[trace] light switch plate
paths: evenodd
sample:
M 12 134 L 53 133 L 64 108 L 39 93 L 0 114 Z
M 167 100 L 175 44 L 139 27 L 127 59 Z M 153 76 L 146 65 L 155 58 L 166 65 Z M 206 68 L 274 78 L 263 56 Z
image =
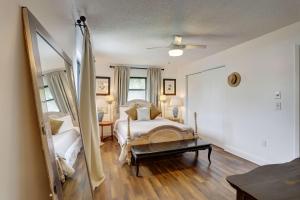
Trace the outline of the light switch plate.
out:
M 275 104 L 276 110 L 281 110 L 282 108 L 282 103 L 280 102 L 276 102 Z
M 274 98 L 277 99 L 281 99 L 281 92 L 279 91 L 275 91 L 274 94 Z

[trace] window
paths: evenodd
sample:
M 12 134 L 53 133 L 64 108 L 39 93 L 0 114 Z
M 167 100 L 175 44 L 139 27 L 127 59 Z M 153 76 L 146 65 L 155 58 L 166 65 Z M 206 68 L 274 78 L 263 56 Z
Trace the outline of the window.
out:
M 46 106 L 48 112 L 59 112 L 59 110 L 54 99 L 48 86 L 49 85 L 45 85 L 43 90 L 41 92 L 41 97 L 43 105 L 44 106 Z
M 141 99 L 146 100 L 146 91 L 147 87 L 146 83 L 147 81 L 146 77 L 130 77 L 129 85 L 128 96 L 128 101 L 135 99 Z

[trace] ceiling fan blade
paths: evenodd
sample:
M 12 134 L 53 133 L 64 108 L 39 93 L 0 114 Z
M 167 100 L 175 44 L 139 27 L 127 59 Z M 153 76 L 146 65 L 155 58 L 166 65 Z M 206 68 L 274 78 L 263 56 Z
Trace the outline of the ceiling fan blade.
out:
M 187 44 L 186 46 L 185 44 L 185 49 L 192 49 L 199 48 L 203 49 L 207 48 L 207 45 L 197 45 Z
M 162 47 L 153 47 L 145 48 L 149 50 L 154 49 L 158 49 L 169 48 L 169 46 L 166 46 Z

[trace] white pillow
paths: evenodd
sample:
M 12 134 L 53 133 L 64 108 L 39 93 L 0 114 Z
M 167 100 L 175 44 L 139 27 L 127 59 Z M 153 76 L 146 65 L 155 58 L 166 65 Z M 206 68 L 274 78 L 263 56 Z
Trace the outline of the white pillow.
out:
M 142 108 L 138 108 L 137 111 L 137 120 L 141 121 L 145 121 L 150 120 L 150 108 L 148 107 L 140 107 Z
M 57 120 L 63 121 L 63 123 L 58 132 L 58 133 L 62 133 L 70 130 L 73 129 L 74 126 L 73 125 L 72 119 L 70 115 L 66 115 L 66 116 L 58 118 L 54 118 Z
M 119 109 L 120 115 L 119 119 L 122 120 L 127 120 L 128 116 L 126 112 L 124 112 L 130 108 L 129 106 L 120 106 Z

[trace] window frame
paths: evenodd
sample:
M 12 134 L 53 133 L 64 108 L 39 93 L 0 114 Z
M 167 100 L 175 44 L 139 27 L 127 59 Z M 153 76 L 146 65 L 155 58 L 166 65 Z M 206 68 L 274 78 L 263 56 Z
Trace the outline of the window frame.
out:
M 131 91 L 145 91 L 145 99 L 144 100 L 148 99 L 147 98 L 147 87 L 148 89 L 147 84 L 147 77 L 134 76 L 130 76 L 129 79 L 129 86 L 130 84 L 130 80 L 133 79 L 144 79 L 145 81 L 145 89 L 130 89 L 130 87 L 128 87 L 128 93 Z
M 54 99 L 52 94 L 51 93 L 52 97 L 51 99 L 47 99 L 45 94 L 45 100 L 41 102 L 45 102 L 54 101 L 56 100 Z M 48 85 L 44 85 L 43 89 L 44 91 L 44 95 L 45 93 L 45 89 L 50 87 Z

